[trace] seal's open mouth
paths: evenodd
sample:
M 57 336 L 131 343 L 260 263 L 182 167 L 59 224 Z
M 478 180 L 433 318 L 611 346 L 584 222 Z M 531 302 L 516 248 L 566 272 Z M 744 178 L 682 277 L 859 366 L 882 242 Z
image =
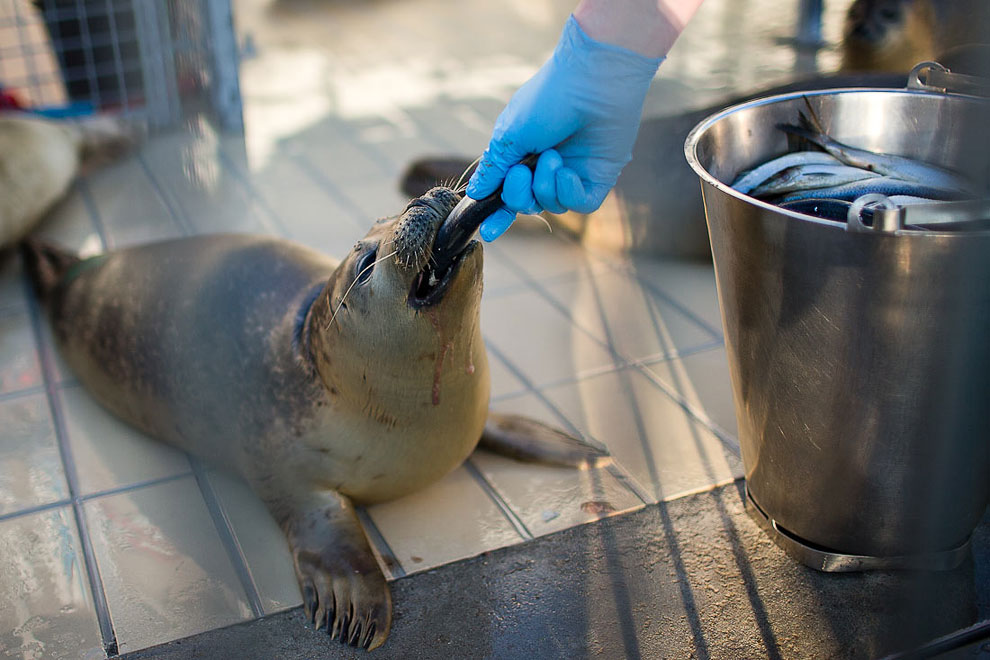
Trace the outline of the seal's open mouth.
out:
M 459 251 L 446 260 L 442 270 L 438 270 L 432 258 L 418 275 L 414 278 L 409 296 L 409 304 L 415 308 L 424 308 L 435 304 L 441 301 L 445 292 L 455 277 L 463 260 L 479 246 L 478 241 L 472 240 Z

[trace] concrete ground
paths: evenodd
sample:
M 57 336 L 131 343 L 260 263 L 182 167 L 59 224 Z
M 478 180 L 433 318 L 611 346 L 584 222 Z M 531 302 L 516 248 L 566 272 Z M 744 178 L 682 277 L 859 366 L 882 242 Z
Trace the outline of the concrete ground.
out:
M 872 658 L 905 650 L 990 617 L 990 519 L 986 516 L 974 535 L 972 558 L 952 572 L 823 574 L 793 562 L 764 535 L 744 511 L 741 482 L 575 528 L 393 582 L 395 614 L 390 638 L 373 658 Z M 314 631 L 299 609 L 122 656 L 128 660 L 220 658 L 266 659 L 347 658 L 365 656 Z M 978 641 L 952 657 L 990 657 L 990 648 Z

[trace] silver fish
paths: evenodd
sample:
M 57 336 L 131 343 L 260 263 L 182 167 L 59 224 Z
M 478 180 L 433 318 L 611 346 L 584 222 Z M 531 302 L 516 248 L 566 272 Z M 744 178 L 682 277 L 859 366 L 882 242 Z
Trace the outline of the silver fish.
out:
M 789 168 L 779 173 L 752 190 L 749 194 L 754 197 L 760 198 L 819 188 L 828 188 L 866 179 L 879 177 L 880 175 L 871 171 L 836 163 L 801 165 Z
M 811 189 L 792 193 L 783 196 L 777 203 L 791 202 L 804 199 L 819 198 L 845 200 L 851 201 L 862 195 L 876 193 L 891 196 L 908 195 L 914 197 L 921 197 L 937 200 L 954 200 L 966 198 L 966 194 L 957 189 L 948 189 L 887 176 L 866 179 L 828 188 Z
M 905 157 L 875 152 L 857 148 L 838 142 L 816 127 L 801 112 L 802 126 L 778 123 L 778 128 L 790 134 L 804 138 L 823 149 L 842 162 L 848 165 L 869 170 L 888 177 L 893 177 L 903 180 L 912 181 L 942 189 L 952 190 L 973 195 L 978 192 L 977 187 L 963 176 L 934 165 Z
M 753 169 L 742 172 L 730 186 L 742 194 L 749 194 L 755 188 L 782 171 L 792 167 L 811 164 L 837 164 L 841 163 L 835 157 L 825 152 L 809 151 L 801 151 L 787 154 L 766 162 Z

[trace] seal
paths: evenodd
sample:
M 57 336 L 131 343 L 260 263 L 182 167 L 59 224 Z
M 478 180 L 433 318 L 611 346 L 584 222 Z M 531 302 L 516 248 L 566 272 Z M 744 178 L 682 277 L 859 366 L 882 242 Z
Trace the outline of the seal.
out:
M 123 120 L 107 116 L 98 116 L 76 121 L 71 120 L 57 121 L 34 115 L 11 112 L 0 114 L 0 247 L 15 244 L 29 232 L 64 195 L 75 178 L 81 172 L 118 156 L 132 146 L 136 136 L 135 129 Z
M 371 650 L 385 641 L 391 623 L 391 596 L 355 512 L 355 506 L 396 498 L 434 482 L 463 462 L 478 444 L 517 458 L 581 467 L 607 463 L 605 452 L 530 419 L 488 413 L 489 373 L 480 327 L 483 251 L 477 240 L 466 243 L 441 273 L 431 265 L 437 229 L 459 199 L 450 189 L 437 188 L 412 201 L 401 215 L 378 222 L 341 262 L 282 239 L 241 235 L 194 236 L 130 248 L 82 260 L 35 239 L 24 243 L 23 255 L 37 293 L 47 312 L 61 353 L 93 396 L 111 411 L 145 433 L 238 473 L 250 484 L 286 533 L 309 620 L 343 642 Z

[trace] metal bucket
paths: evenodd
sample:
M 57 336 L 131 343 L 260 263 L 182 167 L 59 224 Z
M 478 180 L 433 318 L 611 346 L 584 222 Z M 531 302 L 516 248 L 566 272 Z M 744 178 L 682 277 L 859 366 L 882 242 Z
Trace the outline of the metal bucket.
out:
M 860 570 L 874 568 L 952 568 L 965 559 L 971 534 L 987 507 L 990 484 L 990 234 L 985 225 L 974 231 L 850 231 L 846 224 L 786 211 L 734 191 L 728 185 L 739 172 L 787 152 L 787 140 L 777 123 L 793 123 L 810 102 L 831 137 L 858 147 L 908 156 L 963 171 L 985 181 L 990 168 L 987 103 L 975 97 L 904 90 L 849 89 L 781 95 L 732 107 L 705 120 L 688 136 L 685 154 L 701 180 L 713 255 L 751 513 L 791 556 L 820 570 Z

